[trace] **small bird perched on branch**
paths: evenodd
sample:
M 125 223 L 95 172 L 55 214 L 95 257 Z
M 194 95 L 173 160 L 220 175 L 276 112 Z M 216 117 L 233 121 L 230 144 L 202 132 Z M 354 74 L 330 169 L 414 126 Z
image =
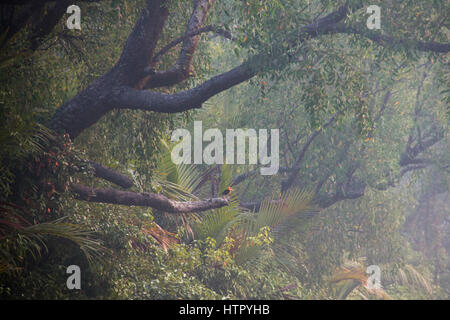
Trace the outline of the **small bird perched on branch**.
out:
M 223 191 L 222 194 L 223 197 L 228 196 L 230 195 L 233 190 L 231 187 L 229 187 Z

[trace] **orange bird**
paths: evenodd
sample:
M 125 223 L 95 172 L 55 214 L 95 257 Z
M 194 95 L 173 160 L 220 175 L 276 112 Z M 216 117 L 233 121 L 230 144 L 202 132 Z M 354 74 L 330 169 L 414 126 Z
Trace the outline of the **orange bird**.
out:
M 226 196 L 230 195 L 233 190 L 231 187 L 229 187 L 222 192 L 222 196 Z

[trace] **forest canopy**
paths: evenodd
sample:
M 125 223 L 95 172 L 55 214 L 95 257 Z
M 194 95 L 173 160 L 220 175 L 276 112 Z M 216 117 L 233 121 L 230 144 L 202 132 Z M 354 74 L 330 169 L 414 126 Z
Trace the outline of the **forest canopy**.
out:
M 5 299 L 448 299 L 450 293 L 449 126 L 449 1 L 275 0 L 271 1 L 143 0 L 3 1 L 0 5 L 0 298 Z M 227 145 L 230 131 L 256 135 L 237 156 L 223 151 L 223 161 L 204 161 L 207 149 L 195 149 L 199 140 L 205 148 L 214 136 L 224 138 L 217 146 Z M 172 138 L 177 129 L 193 137 L 187 163 L 172 161 L 180 146 Z M 69 287 L 69 265 L 82 269 L 81 286 Z M 262 169 L 269 165 L 269 153 L 277 170 L 264 175 Z M 378 270 L 382 280 L 373 282 L 372 269 Z M 69 26 L 78 18 L 79 28 Z M 220 159 L 216 147 L 213 159 Z

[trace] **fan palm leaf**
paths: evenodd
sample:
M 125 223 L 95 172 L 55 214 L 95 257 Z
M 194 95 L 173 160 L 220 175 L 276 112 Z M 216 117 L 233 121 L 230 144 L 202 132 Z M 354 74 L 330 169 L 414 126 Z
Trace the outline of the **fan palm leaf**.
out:
M 232 193 L 229 197 L 229 202 L 228 206 L 209 211 L 203 216 L 200 222 L 196 223 L 193 227 L 194 234 L 196 239 L 203 240 L 207 239 L 209 237 L 215 239 L 218 246 L 220 245 L 228 234 L 230 229 L 234 226 L 236 219 L 241 213 L 238 200 L 236 193 Z M 232 168 L 227 165 L 222 165 L 221 172 L 221 179 L 219 185 L 219 190 L 224 190 L 232 183 Z
M 0 246 L 0 260 L 1 270 L 6 271 L 19 268 L 18 266 L 28 253 L 36 260 L 41 254 L 42 250 L 47 251 L 46 240 L 47 236 L 54 236 L 67 239 L 77 244 L 84 253 L 90 264 L 99 258 L 104 251 L 104 249 L 98 240 L 94 239 L 92 231 L 87 230 L 81 225 L 71 223 L 63 222 L 64 217 L 50 222 L 41 223 L 25 227 L 15 228 L 9 234 L 3 238 L 2 244 Z
M 162 139 L 163 151 L 157 167 L 158 167 L 154 175 L 153 184 L 160 187 L 162 193 L 170 198 L 182 201 L 194 200 L 198 199 L 193 193 L 200 180 L 200 174 L 194 165 L 178 164 L 172 163 L 171 154 L 174 145 L 169 145 Z
M 275 237 L 280 239 L 284 236 L 283 232 L 288 232 L 288 228 L 283 228 L 287 223 L 294 224 L 298 222 L 291 220 L 300 217 L 307 212 L 315 209 L 312 205 L 313 193 L 306 190 L 292 189 L 277 197 L 267 198 L 262 202 L 258 213 L 244 214 L 239 217 L 239 226 L 245 233 L 247 237 L 251 237 L 255 236 L 265 227 L 269 227 Z M 241 246 L 241 250 L 237 253 L 236 260 L 240 263 L 252 263 L 259 255 L 264 246 L 255 246 L 247 242 Z

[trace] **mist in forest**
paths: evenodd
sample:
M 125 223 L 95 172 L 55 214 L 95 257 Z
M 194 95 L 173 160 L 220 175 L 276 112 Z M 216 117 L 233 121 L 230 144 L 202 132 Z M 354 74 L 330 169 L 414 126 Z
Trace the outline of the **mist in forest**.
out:
M 104 0 L 96 1 L 4 1 L 0 6 L 0 300 L 175 300 L 182 303 L 168 309 L 180 316 L 274 315 L 272 300 L 446 300 L 450 298 L 449 91 L 449 1 L 276 0 L 272 1 Z M 199 300 L 241 300 L 241 305 L 225 304 L 223 310 L 194 303 Z

